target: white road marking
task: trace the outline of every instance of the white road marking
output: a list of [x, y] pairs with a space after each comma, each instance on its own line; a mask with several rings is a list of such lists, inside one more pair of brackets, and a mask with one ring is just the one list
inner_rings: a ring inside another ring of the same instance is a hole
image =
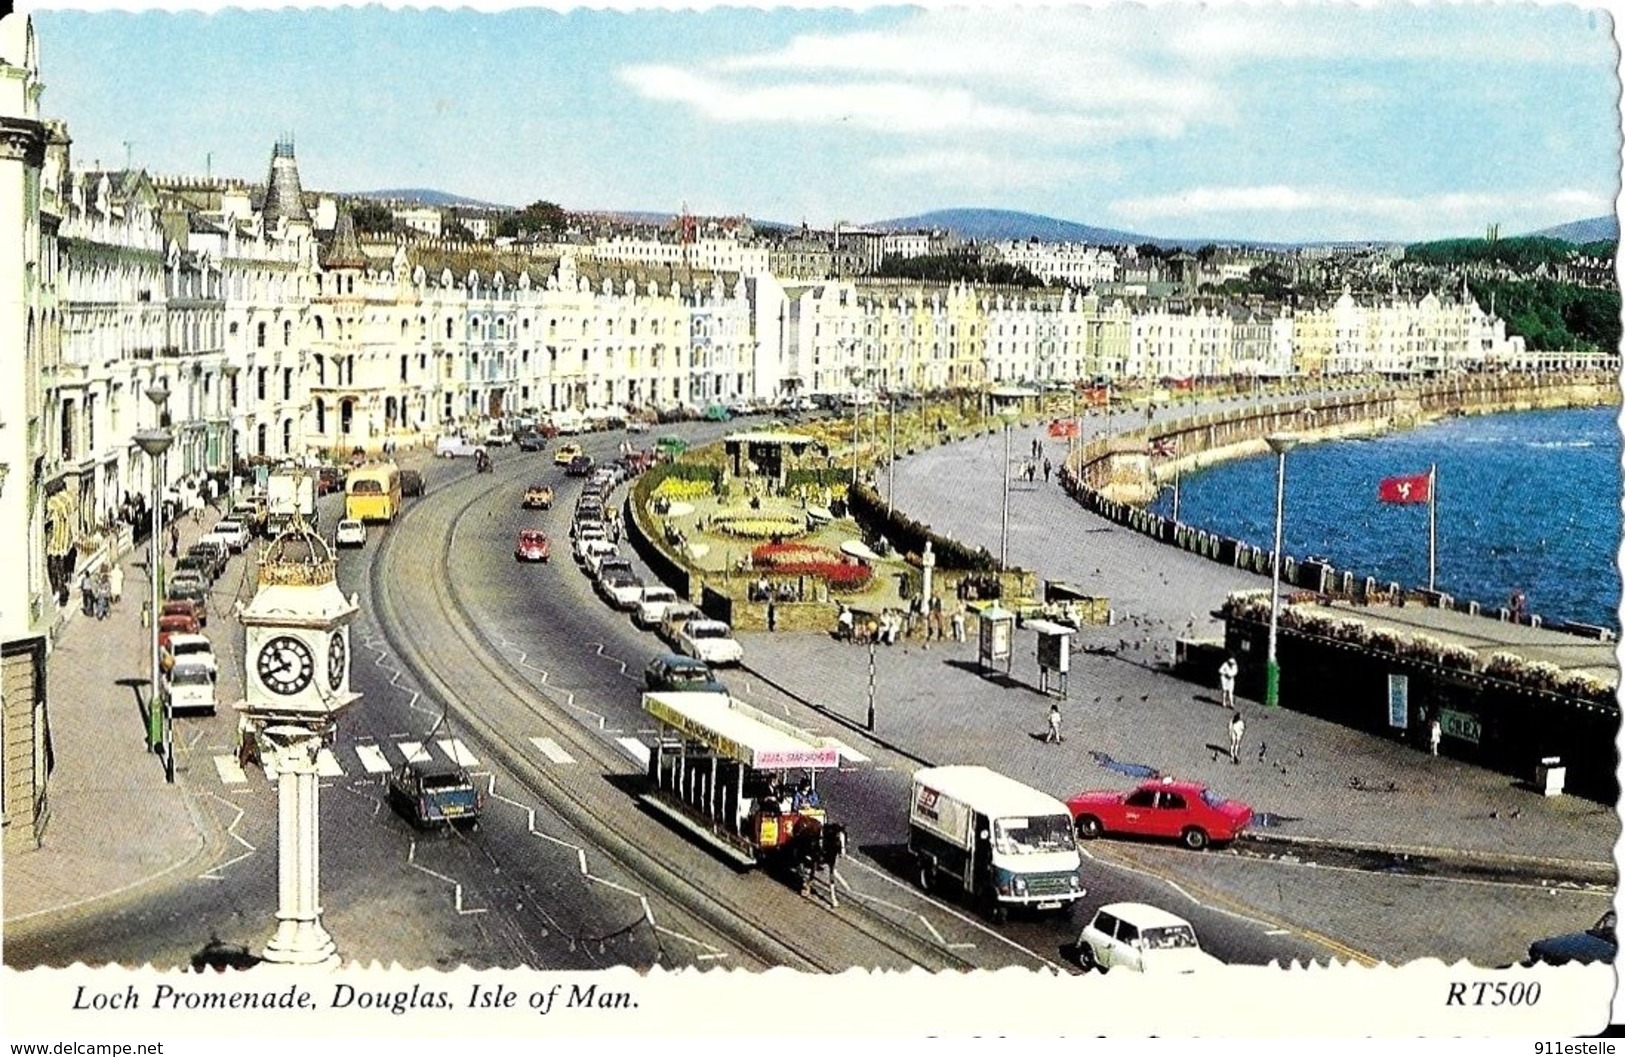
[[1291, 930], [1287, 929], [1267, 929], [1263, 934], [1272, 936], [1291, 935]]
[[392, 769], [382, 750], [377, 745], [363, 744], [355, 745], [355, 751], [361, 762], [364, 769], [371, 774], [385, 773]]
[[343, 769], [330, 749], [323, 748], [318, 751], [316, 762], [319, 776], [324, 777], [342, 777], [344, 773]]
[[554, 739], [542, 737], [530, 737], [530, 742], [554, 763], [566, 764], [575, 762], [573, 757], [568, 754]]
[[650, 757], [649, 748], [645, 743], [635, 737], [617, 737], [616, 741], [628, 754], [642, 766], [647, 768]]
[[213, 755], [213, 761], [222, 782], [228, 784], [238, 784], [247, 782], [247, 776], [234, 754]]
[[222, 880], [221, 871], [253, 855], [257, 848], [236, 832], [236, 828], [244, 818], [245, 812], [239, 807], [211, 792], [207, 794], [235, 811], [235, 816], [225, 830], [230, 836], [247, 850], [199, 875], [199, 879]]
[[837, 748], [839, 756], [852, 763], [863, 763], [870, 762], [870, 758], [838, 740], [826, 737], [824, 741]]
[[422, 743], [415, 741], [398, 741], [397, 746], [409, 762], [427, 762], [432, 760], [432, 754], [426, 751]]
[[447, 756], [460, 765], [465, 766], [478, 766], [479, 760], [470, 753], [460, 739], [453, 738], [449, 739], [439, 739], [435, 742]]

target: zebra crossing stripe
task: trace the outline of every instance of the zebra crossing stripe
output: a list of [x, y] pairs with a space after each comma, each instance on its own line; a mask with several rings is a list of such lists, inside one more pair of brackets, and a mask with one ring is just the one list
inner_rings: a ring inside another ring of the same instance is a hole
[[830, 738], [825, 738], [826, 743], [836, 748], [840, 757], [851, 763], [863, 763], [870, 762], [870, 758], [838, 740]]
[[391, 771], [391, 766], [380, 748], [375, 745], [360, 744], [355, 747], [355, 752], [360, 759], [363, 767], [368, 773], [375, 774]]
[[479, 765], [479, 760], [470, 753], [460, 739], [453, 738], [451, 739], [439, 739], [435, 742], [445, 754], [460, 766], [475, 766]]
[[342, 777], [345, 773], [331, 750], [323, 747], [318, 752], [316, 763], [319, 777]]
[[234, 755], [230, 754], [214, 755], [213, 761], [222, 782], [226, 784], [239, 784], [247, 782], [247, 776]]
[[568, 754], [554, 739], [543, 737], [530, 737], [529, 741], [553, 763], [566, 764], [575, 762], [573, 757]]
[[647, 768], [650, 757], [649, 748], [638, 738], [622, 736], [615, 739], [626, 752], [643, 767]]
[[432, 760], [432, 755], [425, 750], [423, 743], [414, 741], [400, 741], [396, 743], [408, 762], [427, 762]]

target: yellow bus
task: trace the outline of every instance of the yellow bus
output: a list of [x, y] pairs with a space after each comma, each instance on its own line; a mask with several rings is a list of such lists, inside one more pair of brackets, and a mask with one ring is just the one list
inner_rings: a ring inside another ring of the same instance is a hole
[[392, 522], [401, 506], [402, 496], [399, 471], [393, 462], [368, 463], [351, 470], [347, 476], [345, 487], [345, 518], [367, 522]]

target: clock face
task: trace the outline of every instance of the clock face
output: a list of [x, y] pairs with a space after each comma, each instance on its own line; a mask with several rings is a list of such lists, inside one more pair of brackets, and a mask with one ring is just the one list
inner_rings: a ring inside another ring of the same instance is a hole
[[267, 641], [260, 651], [257, 660], [257, 672], [261, 681], [267, 689], [277, 694], [290, 695], [297, 693], [309, 686], [314, 673], [314, 658], [310, 649], [302, 640], [289, 636], [278, 636]]
[[328, 681], [330, 689], [335, 692], [339, 691], [343, 683], [346, 672], [346, 642], [342, 631], [334, 631], [330, 637], [328, 648]]

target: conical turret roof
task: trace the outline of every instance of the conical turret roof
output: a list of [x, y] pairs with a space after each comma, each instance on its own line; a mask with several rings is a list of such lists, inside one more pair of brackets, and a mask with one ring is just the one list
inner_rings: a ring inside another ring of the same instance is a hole
[[367, 267], [370, 262], [361, 247], [356, 234], [353, 218], [348, 209], [344, 209], [339, 214], [333, 239], [322, 256], [321, 263], [323, 268], [328, 270], [345, 268], [362, 269]]
[[273, 149], [263, 210], [264, 218], [268, 228], [281, 219], [309, 222], [310, 217], [303, 202], [301, 185], [292, 140], [288, 138], [277, 142]]

